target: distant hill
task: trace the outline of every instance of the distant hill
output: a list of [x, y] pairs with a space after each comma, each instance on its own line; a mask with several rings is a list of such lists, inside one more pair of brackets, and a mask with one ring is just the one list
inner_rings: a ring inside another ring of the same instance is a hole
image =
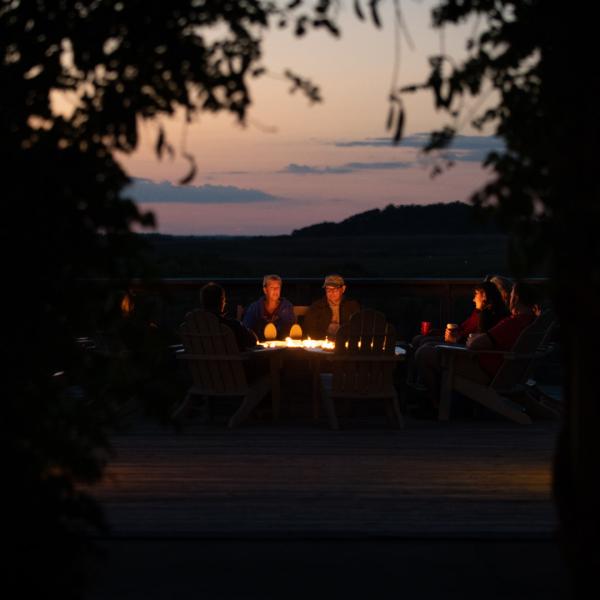
[[503, 233], [491, 220], [484, 220], [484, 214], [471, 205], [456, 201], [451, 203], [439, 203], [428, 205], [389, 205], [383, 209], [373, 209], [352, 216], [338, 223], [324, 222], [292, 231], [292, 236], [303, 237], [338, 236], [358, 236], [435, 234], [452, 235], [479, 234], [494, 234]]

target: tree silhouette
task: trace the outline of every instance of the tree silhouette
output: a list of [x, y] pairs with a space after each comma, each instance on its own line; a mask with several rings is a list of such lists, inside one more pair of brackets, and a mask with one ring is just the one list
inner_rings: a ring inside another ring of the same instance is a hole
[[554, 471], [554, 487], [563, 545], [574, 574], [577, 596], [585, 595], [600, 563], [600, 495], [597, 481], [600, 470], [600, 400], [597, 376], [600, 330], [596, 316], [600, 300], [600, 200], [597, 172], [597, 144], [600, 139], [597, 111], [599, 86], [597, 77], [589, 69], [589, 59], [597, 54], [595, 20], [589, 8], [576, 9], [540, 0], [447, 0], [438, 3], [432, 14], [435, 26], [442, 27], [472, 18], [481, 25], [467, 42], [469, 58], [457, 65], [443, 55], [431, 57], [431, 73], [425, 84], [403, 88], [398, 94], [424, 89], [432, 93], [436, 107], [452, 116], [451, 124], [431, 136], [430, 148], [444, 148], [451, 140], [466, 112], [460, 108], [466, 96], [479, 96], [491, 88], [497, 94], [498, 102], [472, 118], [474, 126], [492, 125], [506, 143], [506, 152], [490, 154], [486, 162], [495, 174], [494, 179], [472, 198], [475, 205], [493, 208], [499, 221], [513, 232], [512, 265], [517, 275], [546, 261], [550, 268], [553, 295], [560, 322], [567, 412], [557, 450]]
[[[105, 526], [100, 509], [80, 488], [99, 479], [110, 451], [107, 432], [120, 397], [135, 392], [110, 365], [92, 364], [75, 339], [99, 324], [120, 335], [113, 353], [136, 357], [132, 343], [144, 344], [147, 337], [132, 334], [132, 327], [148, 325], [122, 316], [118, 308], [141, 241], [130, 233], [132, 227], [153, 227], [153, 215], [141, 212], [123, 193], [129, 179], [113, 156], [115, 151], [130, 153], [137, 147], [139, 123], [181, 111], [189, 122], [201, 111], [229, 111], [243, 123], [250, 102], [249, 81], [264, 72], [261, 56], [262, 33], [269, 27], [288, 27], [299, 35], [321, 26], [336, 34], [329, 1], [279, 4], [261, 0], [233, 2], [185, 0], [150, 2], [139, 0], [77, 0], [24, 2], [3, 0], [0, 5], [0, 87], [0, 156], [4, 169], [5, 216], [2, 227], [2, 246], [12, 303], [6, 315], [3, 444], [9, 466], [6, 486], [9, 556], [7, 589], [77, 598], [83, 591], [89, 534], [101, 532]], [[103, 304], [107, 290], [81, 285], [84, 278], [103, 277], [126, 282], [120, 297], [116, 289], [114, 319]], [[318, 89], [298, 74], [286, 72], [292, 90], [300, 89], [313, 101], [319, 100]], [[162, 128], [156, 125], [156, 151], [158, 157], [175, 152]], [[195, 171], [194, 159], [182, 149], [190, 168], [180, 182], [190, 181]]]

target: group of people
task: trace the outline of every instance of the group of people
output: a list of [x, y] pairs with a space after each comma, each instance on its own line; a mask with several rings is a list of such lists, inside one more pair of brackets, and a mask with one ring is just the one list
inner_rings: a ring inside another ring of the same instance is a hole
[[[249, 349], [265, 339], [265, 328], [271, 323], [276, 331], [276, 339], [282, 340], [289, 336], [291, 328], [297, 322], [292, 303], [281, 295], [282, 287], [282, 278], [277, 274], [264, 275], [263, 282], [264, 296], [249, 305], [245, 311], [241, 322], [225, 316], [226, 296], [224, 288], [216, 283], [208, 283], [200, 291], [201, 304], [203, 309], [216, 315], [222, 323], [231, 328], [235, 335], [239, 350]], [[303, 329], [305, 335], [314, 339], [334, 338], [340, 326], [347, 322], [354, 313], [360, 310], [358, 301], [344, 297], [346, 285], [342, 275], [332, 274], [325, 277], [323, 287], [326, 295], [310, 305], [304, 318]]]
[[[540, 311], [540, 302], [535, 288], [521, 282], [515, 283], [501, 276], [490, 276], [473, 288], [473, 311], [457, 328], [437, 334], [417, 336], [412, 340], [413, 352], [409, 372], [416, 373], [427, 390], [431, 408], [437, 407], [442, 368], [440, 350], [436, 347], [442, 343], [463, 344], [474, 350], [510, 350], [522, 331], [533, 322]], [[292, 303], [281, 295], [283, 281], [279, 275], [271, 274], [263, 277], [263, 296], [248, 306], [241, 321], [225, 316], [226, 297], [224, 289], [218, 283], [209, 283], [202, 288], [200, 295], [203, 309], [214, 314], [233, 331], [240, 350], [252, 348], [265, 339], [265, 327], [270, 324], [274, 326], [277, 339], [286, 339], [297, 320]], [[323, 285], [324, 296], [311, 304], [304, 318], [303, 329], [305, 335], [314, 339], [334, 339], [340, 326], [348, 322], [353, 314], [360, 310], [360, 304], [355, 300], [345, 297], [346, 285], [343, 277], [338, 274], [326, 275]], [[489, 383], [502, 363], [501, 355], [483, 354], [474, 362], [469, 355], [458, 358], [454, 366], [458, 373], [478, 383]]]
[[[476, 285], [473, 298], [474, 308], [469, 317], [454, 330], [446, 330], [443, 337], [431, 336], [418, 336], [412, 341], [415, 349], [414, 360], [414, 367], [426, 388], [431, 409], [437, 408], [439, 398], [442, 367], [440, 350], [437, 346], [442, 343], [461, 344], [472, 350], [488, 350], [507, 351], [511, 349], [522, 331], [534, 321], [541, 311], [540, 299], [535, 288], [522, 282], [513, 283], [505, 277], [493, 276]], [[491, 382], [503, 362], [502, 355], [481, 353], [474, 361], [472, 355], [467, 354], [457, 356], [454, 363], [455, 373], [478, 383], [486, 384]]]

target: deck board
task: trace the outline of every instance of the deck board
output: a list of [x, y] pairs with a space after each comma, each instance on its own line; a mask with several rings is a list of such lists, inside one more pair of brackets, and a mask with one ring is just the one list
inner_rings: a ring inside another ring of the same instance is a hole
[[378, 420], [355, 421], [350, 429], [334, 432], [314, 423], [253, 423], [232, 431], [191, 421], [180, 434], [146, 422], [114, 438], [115, 457], [104, 481], [93, 492], [103, 502], [114, 536], [218, 537], [239, 536], [310, 536], [329, 537], [358, 536], [551, 536], [557, 524], [551, 497], [551, 464], [558, 424], [547, 420], [525, 427], [502, 421], [468, 421], [444, 423], [408, 419], [405, 430], [394, 431]]

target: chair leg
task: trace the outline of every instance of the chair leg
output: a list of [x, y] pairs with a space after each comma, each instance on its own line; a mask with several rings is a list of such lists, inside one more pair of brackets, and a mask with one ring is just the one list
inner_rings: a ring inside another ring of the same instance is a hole
[[454, 362], [453, 357], [451, 357], [446, 367], [442, 372], [440, 391], [438, 413], [438, 421], [448, 421], [450, 416], [452, 397], [454, 374]]
[[322, 399], [326, 413], [327, 413], [331, 429], [335, 430], [339, 430], [339, 424], [335, 410], [334, 402], [332, 398], [326, 393], [322, 396]]
[[184, 398], [174, 409], [171, 414], [171, 420], [175, 420], [185, 411], [189, 410], [189, 406], [192, 398], [192, 394], [188, 392]]
[[233, 414], [228, 423], [228, 428], [234, 428], [243, 422], [266, 395], [270, 387], [270, 382], [267, 376], [256, 381], [248, 391], [244, 397], [240, 406], [237, 411]]
[[404, 420], [402, 414], [400, 410], [398, 398], [396, 392], [391, 401], [393, 410], [398, 424], [399, 428], [404, 428]]
[[319, 375], [320, 383], [320, 399], [324, 407], [329, 420], [330, 428], [334, 430], [339, 430], [339, 425], [335, 409], [333, 398], [331, 397], [332, 375], [329, 373], [324, 373]]

